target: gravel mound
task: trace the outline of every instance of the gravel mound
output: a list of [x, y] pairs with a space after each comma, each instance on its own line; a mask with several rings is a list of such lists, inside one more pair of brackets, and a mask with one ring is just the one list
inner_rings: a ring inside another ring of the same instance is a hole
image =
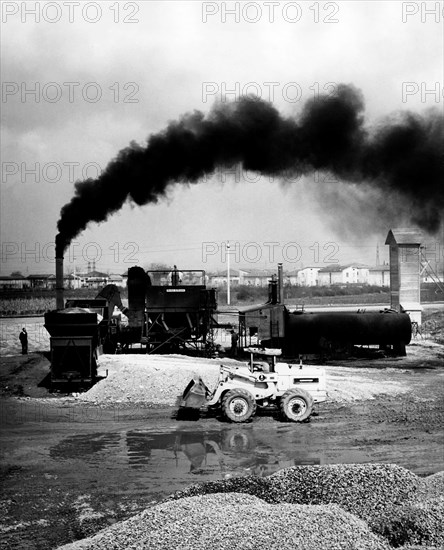
[[335, 504], [366, 521], [371, 525], [387, 512], [392, 506], [412, 499], [421, 483], [420, 478], [410, 471], [396, 465], [380, 464], [335, 464], [319, 466], [298, 466], [281, 470], [265, 478], [250, 476], [219, 481], [206, 482], [193, 485], [183, 491], [176, 492], [170, 498], [174, 499], [211, 493], [242, 492], [264, 499], [267, 503], [285, 503], [311, 505]]
[[334, 503], [365, 520], [371, 525], [374, 519], [378, 517], [393, 505], [410, 500], [415, 495], [421, 481], [415, 474], [400, 466], [388, 464], [334, 464], [321, 466], [299, 466], [278, 471], [269, 477], [274, 495], [278, 497], [283, 502], [313, 504], [321, 504]]
[[444, 498], [438, 495], [441, 488], [438, 484], [444, 480], [443, 473], [436, 474], [423, 480], [408, 470], [395, 465], [381, 464], [346, 464], [316, 466], [298, 466], [282, 470], [264, 478], [252, 476], [197, 484], [172, 495], [171, 499], [214, 493], [240, 492], [256, 496], [271, 504], [324, 505], [334, 504], [362, 519], [373, 532], [382, 536], [396, 547], [405, 544], [425, 544], [444, 547]]
[[401, 395], [409, 392], [413, 389], [407, 381], [381, 380], [375, 377], [375, 369], [362, 367], [356, 368], [351, 368], [348, 366], [344, 371], [344, 367], [326, 366], [326, 372], [327, 390], [330, 401], [345, 403], [374, 399], [380, 395]]
[[179, 548], [186, 550], [261, 549], [344, 549], [351, 550], [386, 549], [402, 546], [403, 550], [433, 550], [444, 547], [444, 497], [439, 494], [444, 478], [444, 472], [422, 479], [402, 467], [386, 464], [319, 465], [317, 466], [298, 466], [282, 470], [265, 478], [249, 476], [196, 484], [175, 493], [161, 503], [124, 522], [118, 523], [88, 539], [64, 546], [62, 550], [135, 549], [158, 550]]
[[432, 498], [439, 497], [444, 495], [444, 471], [442, 471], [426, 477], [421, 480], [421, 484], [419, 488], [419, 494], [418, 499], [422, 501]]
[[373, 530], [386, 538], [393, 547], [398, 547], [404, 544], [425, 546], [423, 545], [434, 546], [440, 548], [444, 548], [444, 497], [436, 497], [434, 498], [429, 498], [425, 501], [421, 501], [401, 506], [394, 507], [385, 518], [381, 518], [379, 522], [373, 526]]
[[[79, 400], [102, 405], [113, 403], [140, 403], [156, 405], [173, 406], [177, 405], [177, 400], [182, 394], [189, 381], [194, 377], [201, 377], [211, 391], [216, 387], [221, 363], [227, 365], [236, 364], [240, 362], [229, 358], [212, 359], [177, 355], [146, 355], [122, 354], [120, 355], [102, 355], [99, 360], [99, 376], [108, 376], [96, 384], [88, 391], [79, 396]], [[373, 369], [361, 368], [357, 369], [326, 366], [328, 400], [345, 403], [372, 399], [381, 394], [397, 395], [410, 391], [409, 384], [375, 378]]]
[[386, 521], [381, 520], [374, 530], [382, 534], [396, 546], [405, 550], [442, 550], [444, 546], [444, 470], [421, 479], [417, 490], [411, 503], [395, 507], [389, 511]]
[[207, 386], [211, 388], [216, 386], [219, 374], [220, 360], [188, 357], [177, 355], [105, 355], [100, 358], [99, 375], [104, 375], [108, 370], [108, 376], [96, 384], [88, 391], [79, 396], [79, 400], [100, 404], [119, 403], [145, 403], [174, 406], [189, 382], [192, 378], [201, 376]]
[[364, 522], [335, 505], [309, 506], [285, 504], [271, 505], [254, 496], [236, 493], [195, 496], [160, 504], [143, 512], [127, 521], [117, 524], [86, 540], [63, 546], [63, 550], [97, 550], [105, 548], [111, 550], [130, 548], [142, 550], [169, 550], [173, 549], [190, 550], [260, 549], [279, 550], [324, 550], [388, 550], [389, 546], [379, 537], [373, 534]]
[[[280, 502], [280, 498], [274, 490], [270, 477], [260, 477], [253, 475], [249, 476], [235, 477], [217, 481], [201, 482], [190, 486], [183, 490], [174, 492], [167, 500], [173, 500], [209, 494], [222, 493], [242, 493], [257, 497], [270, 504], [275, 504]], [[310, 504], [306, 502], [300, 502], [297, 504]]]

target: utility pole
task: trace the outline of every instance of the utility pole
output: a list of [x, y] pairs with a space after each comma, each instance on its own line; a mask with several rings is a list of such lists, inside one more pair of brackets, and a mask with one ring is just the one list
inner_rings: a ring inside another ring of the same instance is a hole
[[228, 240], [226, 244], [227, 258], [227, 305], [230, 305], [230, 245]]

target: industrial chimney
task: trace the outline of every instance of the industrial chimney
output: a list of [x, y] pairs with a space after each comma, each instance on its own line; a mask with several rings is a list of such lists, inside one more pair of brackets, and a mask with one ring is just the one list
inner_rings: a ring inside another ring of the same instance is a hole
[[64, 291], [64, 281], [63, 272], [64, 266], [63, 262], [64, 260], [63, 256], [59, 256], [55, 258], [56, 268], [56, 310], [64, 309], [64, 299], [63, 295]]
[[285, 303], [284, 302], [284, 294], [283, 275], [283, 265], [282, 263], [278, 263], [278, 302], [281, 304]]
[[275, 274], [274, 273], [269, 281], [268, 290], [268, 303], [273, 305], [278, 303], [278, 282]]

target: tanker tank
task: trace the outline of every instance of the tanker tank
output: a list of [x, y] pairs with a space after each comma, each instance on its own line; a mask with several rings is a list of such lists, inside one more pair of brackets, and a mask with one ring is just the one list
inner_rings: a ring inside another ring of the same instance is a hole
[[314, 313], [302, 312], [286, 312], [286, 326], [284, 342], [285, 354], [296, 355], [306, 353], [317, 353], [333, 349], [350, 349], [354, 346], [378, 346], [382, 349], [392, 348], [397, 355], [405, 355], [405, 346], [411, 341], [411, 321], [409, 315], [405, 313], [399, 313], [392, 310], [384, 310], [380, 312], [318, 312]]

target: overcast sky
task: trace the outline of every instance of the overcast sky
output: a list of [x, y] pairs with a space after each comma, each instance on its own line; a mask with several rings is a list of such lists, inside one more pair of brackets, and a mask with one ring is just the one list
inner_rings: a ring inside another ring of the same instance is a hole
[[[74, 180], [96, 176], [116, 154], [133, 140], [142, 144], [150, 134], [161, 131], [168, 122], [196, 109], [207, 113], [215, 101], [234, 100], [237, 94], [255, 93], [272, 102], [284, 116], [297, 116], [305, 102], [320, 92], [334, 93], [337, 83], [355, 84], [365, 96], [367, 124], [372, 125], [399, 109], [421, 112], [443, 106], [443, 14], [427, 11], [444, 5], [436, 2], [204, 2], [183, 0], [172, 2], [2, 2], [2, 91], [1, 274], [53, 272], [53, 243], [61, 207], [72, 198]], [[141, 207], [128, 204], [102, 224], [90, 224], [65, 253], [65, 267], [84, 269], [88, 260], [96, 259], [96, 269], [121, 273], [132, 265], [147, 265], [155, 261], [190, 269], [217, 269], [225, 263], [224, 244], [229, 239], [233, 253], [232, 261], [244, 267], [273, 267], [282, 260], [286, 269], [317, 264], [358, 261], [374, 265], [378, 242], [381, 262], [388, 256], [384, 241], [390, 227], [405, 221], [384, 216], [384, 201], [373, 190], [333, 181], [324, 173], [285, 182], [254, 174], [245, 174], [239, 169], [236, 173], [220, 172], [193, 186], [172, 186], [165, 201]]]

